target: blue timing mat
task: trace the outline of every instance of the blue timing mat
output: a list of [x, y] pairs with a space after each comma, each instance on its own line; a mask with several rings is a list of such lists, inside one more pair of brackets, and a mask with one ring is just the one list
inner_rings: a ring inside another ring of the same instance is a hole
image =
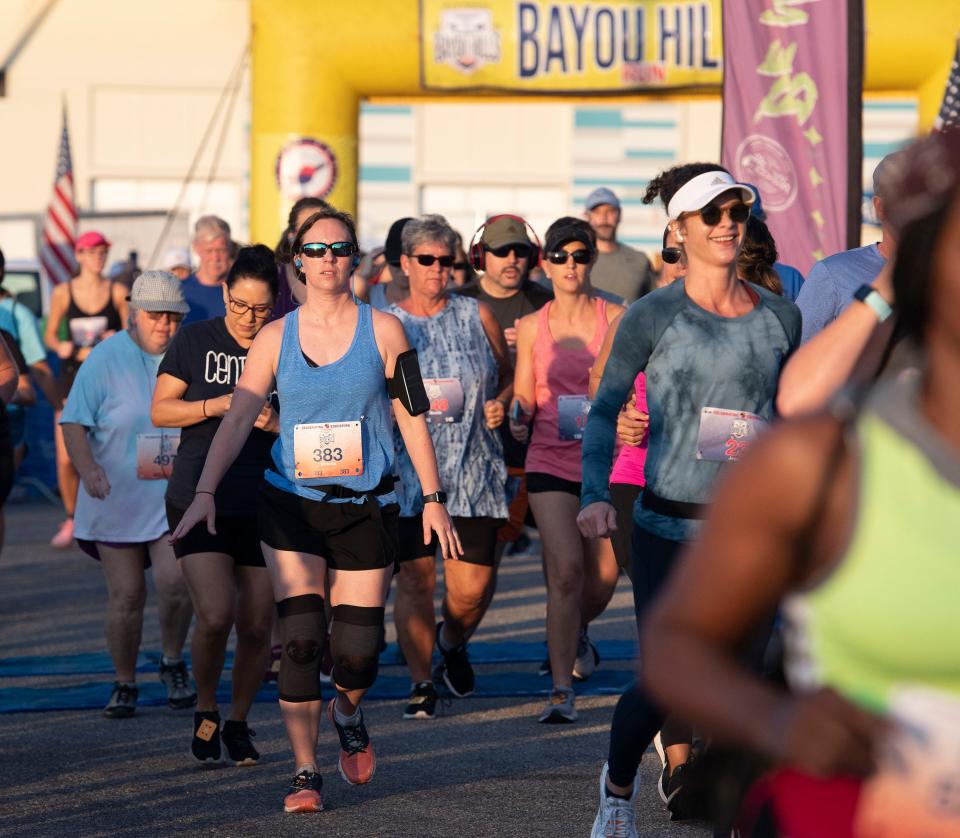
[[[106, 704], [111, 692], [111, 684], [107, 681], [93, 681], [79, 684], [46, 688], [18, 687], [0, 689], [0, 714], [42, 711], [100, 709]], [[546, 696], [551, 686], [550, 678], [538, 677], [535, 672], [477, 673], [476, 697], [520, 697]], [[608, 669], [601, 666], [589, 681], [574, 686], [577, 695], [618, 695], [629, 685], [633, 676], [630, 669]], [[394, 675], [380, 675], [367, 695], [368, 699], [402, 699], [408, 697], [410, 689], [409, 677]], [[139, 706], [166, 706], [166, 689], [155, 677], [139, 682]], [[275, 702], [277, 698], [276, 686], [263, 685], [257, 696], [257, 702]], [[218, 701], [227, 704], [230, 699], [230, 682], [221, 680], [217, 694]], [[332, 697], [334, 691], [330, 687], [326, 693]]]
[[[110, 696], [111, 683], [101, 680], [62, 686], [40, 687], [10, 687], [0, 689], [0, 714], [24, 712], [102, 708]], [[38, 677], [112, 674], [113, 668], [107, 653], [99, 652], [60, 656], [14, 657], [0, 660], [0, 677]], [[574, 686], [578, 695], [608, 695], [621, 693], [633, 679], [631, 666], [611, 668], [610, 661], [630, 662], [634, 656], [634, 644], [629, 641], [602, 641], [596, 644], [603, 661], [591, 680]], [[546, 695], [551, 686], [550, 678], [538, 677], [535, 666], [530, 666], [528, 671], [490, 672], [478, 671], [476, 695], [480, 697], [518, 697]], [[469, 644], [471, 660], [476, 665], [539, 663], [545, 656], [545, 644], [517, 642], [491, 643], [478, 642]], [[386, 700], [407, 698], [411, 684], [406, 674], [402, 674], [396, 646], [392, 645], [381, 655], [381, 666], [385, 668], [368, 694], [368, 698]], [[155, 677], [160, 654], [147, 652], [140, 655], [136, 672], [149, 674], [140, 684], [139, 706], [166, 706], [166, 689]], [[272, 684], [261, 687], [257, 702], [272, 702], [277, 700], [276, 686]], [[228, 704], [230, 697], [230, 681], [221, 681], [217, 700]], [[228, 653], [225, 670], [232, 666], [232, 653]]]
[[[113, 672], [113, 666], [106, 651], [57, 656], [28, 656], [0, 659], [0, 677], [56, 676], [86, 674], [109, 674]], [[475, 642], [468, 645], [471, 661], [477, 664], [503, 664], [539, 662], [546, 656], [544, 643], [526, 642], [507, 642], [497, 643]], [[635, 654], [635, 644], [631, 641], [612, 640], [596, 642], [602, 661], [631, 661]], [[136, 672], [150, 672], [156, 669], [160, 656], [159, 652], [140, 653]], [[381, 666], [398, 666], [398, 650], [396, 644], [391, 644], [380, 657]], [[232, 667], [232, 650], [227, 653], [225, 669]]]

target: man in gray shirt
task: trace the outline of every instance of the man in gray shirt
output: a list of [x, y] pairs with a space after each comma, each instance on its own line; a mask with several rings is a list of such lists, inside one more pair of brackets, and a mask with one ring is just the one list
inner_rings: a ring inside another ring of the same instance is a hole
[[616, 235], [621, 216], [620, 201], [612, 190], [602, 187], [592, 191], [585, 201], [585, 217], [597, 235], [598, 258], [591, 272], [591, 284], [597, 289], [620, 298], [627, 306], [654, 288], [654, 277], [650, 262], [646, 255], [618, 241]]

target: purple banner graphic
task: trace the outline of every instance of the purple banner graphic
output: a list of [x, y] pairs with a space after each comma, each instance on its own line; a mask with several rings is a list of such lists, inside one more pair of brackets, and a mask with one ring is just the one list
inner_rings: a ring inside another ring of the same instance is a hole
[[861, 143], [860, 133], [861, 35], [860, 0], [737, 0], [723, 3], [724, 68], [722, 161], [737, 179], [754, 184], [760, 192], [768, 226], [776, 239], [780, 260], [806, 273], [816, 260], [858, 244], [860, 189]]

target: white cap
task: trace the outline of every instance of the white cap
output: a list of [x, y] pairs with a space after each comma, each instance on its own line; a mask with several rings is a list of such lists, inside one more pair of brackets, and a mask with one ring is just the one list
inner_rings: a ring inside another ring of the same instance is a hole
[[191, 263], [189, 251], [184, 248], [168, 248], [165, 252], [161, 261], [160, 266], [161, 270], [168, 271], [178, 267], [191, 267]]
[[667, 207], [668, 218], [676, 220], [682, 213], [698, 211], [719, 195], [727, 191], [736, 190], [741, 192], [743, 202], [748, 205], [752, 205], [757, 197], [750, 186], [736, 181], [728, 172], [716, 170], [697, 175], [687, 182], [674, 194]]

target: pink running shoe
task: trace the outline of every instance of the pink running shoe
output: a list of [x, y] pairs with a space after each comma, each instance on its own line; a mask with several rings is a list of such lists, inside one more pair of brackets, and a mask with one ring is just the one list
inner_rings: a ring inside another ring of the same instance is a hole
[[51, 540], [50, 545], [59, 549], [68, 549], [73, 545], [74, 539], [74, 522], [72, 517], [64, 519], [58, 530]]

